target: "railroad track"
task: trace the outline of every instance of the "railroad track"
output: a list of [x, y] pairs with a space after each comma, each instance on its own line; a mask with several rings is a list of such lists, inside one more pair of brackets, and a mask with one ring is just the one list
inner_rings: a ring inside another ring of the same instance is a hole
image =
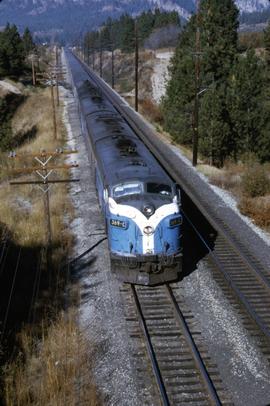
[[[247, 312], [249, 319], [254, 322], [252, 327], [250, 321], [246, 323], [249, 330], [258, 335], [258, 329], [266, 341], [264, 345], [264, 352], [268, 354], [268, 349], [270, 342], [270, 271], [263, 266], [249, 251], [239, 240], [235, 232], [228, 226], [224, 220], [217, 215], [209, 203], [201, 198], [199, 191], [190, 185], [187, 180], [185, 174], [183, 175], [176, 165], [171, 165], [175, 158], [174, 153], [165, 145], [158, 140], [144, 122], [125, 103], [122, 99], [109, 88], [104, 81], [99, 78], [82, 62], [78, 59], [82, 67], [89, 76], [89, 78], [97, 84], [132, 128], [142, 139], [151, 151], [175, 181], [181, 185], [186, 193], [216, 231], [217, 235], [214, 245], [214, 249], [209, 247], [196, 228], [192, 223], [191, 226], [198, 235], [199, 238], [209, 251], [208, 260], [210, 263], [216, 278], [220, 282], [223, 289], [227, 296], [231, 297], [232, 291], [235, 299], [242, 307], [242, 313]], [[257, 324], [254, 331], [254, 323]]]
[[189, 218], [185, 216], [186, 220], [201, 242], [207, 249], [209, 253], [207, 259], [209, 265], [215, 278], [233, 305], [238, 302], [240, 305], [239, 312], [241, 317], [244, 321], [245, 326], [250, 333], [257, 336], [259, 332], [263, 339], [260, 346], [262, 351], [270, 363], [270, 280], [269, 276], [257, 261], [254, 258], [254, 267], [250, 259], [250, 254], [246, 253], [244, 249], [240, 252], [229, 242], [222, 236], [218, 236], [214, 245], [214, 249], [211, 249], [206, 241]]
[[[224, 388], [216, 366], [212, 361], [192, 315], [186, 306], [174, 292], [174, 288], [169, 285], [152, 288], [132, 285], [121, 288], [127, 303], [127, 320], [132, 324], [131, 331], [131, 336], [144, 341], [151, 367], [153, 379], [156, 386], [156, 393], [153, 389], [152, 395], [163, 405], [180, 405], [188, 403], [194, 405], [229, 405], [231, 402]], [[138, 365], [141, 370], [141, 359]]]

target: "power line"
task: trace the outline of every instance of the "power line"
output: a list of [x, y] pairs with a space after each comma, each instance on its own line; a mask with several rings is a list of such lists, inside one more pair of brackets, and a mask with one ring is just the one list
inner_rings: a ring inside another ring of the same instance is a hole
[[195, 61], [195, 96], [194, 100], [193, 121], [193, 161], [192, 159], [193, 166], [197, 166], [198, 153], [199, 125], [199, 93], [200, 89], [199, 85], [200, 75], [200, 0], [196, 0], [196, 28]]

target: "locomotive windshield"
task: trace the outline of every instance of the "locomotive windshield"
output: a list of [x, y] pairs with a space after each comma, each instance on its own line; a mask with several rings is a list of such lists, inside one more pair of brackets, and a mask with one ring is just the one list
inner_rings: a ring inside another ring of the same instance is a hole
[[142, 194], [143, 192], [143, 184], [138, 182], [133, 182], [131, 183], [127, 183], [115, 186], [113, 189], [113, 196], [116, 198], [124, 196], [132, 195], [137, 194]]
[[147, 183], [146, 186], [147, 193], [155, 194], [159, 194], [165, 196], [170, 196], [172, 193], [172, 189], [169, 185], [156, 183]]

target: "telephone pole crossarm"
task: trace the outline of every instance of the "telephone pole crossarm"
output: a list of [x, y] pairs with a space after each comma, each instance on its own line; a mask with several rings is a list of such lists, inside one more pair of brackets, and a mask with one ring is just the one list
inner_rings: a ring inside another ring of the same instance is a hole
[[[50, 194], [49, 192], [52, 184], [64, 184], [74, 182], [78, 182], [81, 180], [76, 178], [70, 179], [48, 179], [54, 170], [68, 170], [79, 166], [76, 162], [69, 164], [62, 164], [48, 165], [51, 161], [53, 157], [56, 158], [62, 155], [67, 155], [77, 153], [77, 150], [63, 150], [60, 148], [53, 151], [48, 151], [42, 150], [38, 153], [22, 154], [17, 155], [14, 151], [10, 152], [9, 158], [18, 159], [32, 158], [35, 162], [35, 166], [19, 168], [12, 168], [9, 172], [16, 174], [31, 174], [35, 173], [39, 178], [38, 180], [16, 181], [11, 181], [8, 183], [12, 186], [18, 186], [35, 185], [43, 192], [44, 212], [44, 217], [46, 233], [46, 243], [49, 251], [51, 246], [52, 240], [51, 218], [50, 207]], [[47, 268], [49, 263], [49, 258], [47, 258]]]
[[10, 181], [9, 184], [12, 185], [33, 185], [46, 184], [63, 183], [78, 182], [81, 180], [79, 179], [59, 179], [57, 180], [37, 181]]
[[57, 169], [62, 169], [67, 170], [73, 168], [77, 168], [79, 165], [76, 163], [72, 164], [54, 165], [46, 166], [42, 167], [42, 166], [29, 167], [21, 168], [17, 168], [11, 169], [10, 173], [30, 173], [42, 170], [46, 170], [51, 171]]
[[67, 155], [74, 154], [78, 153], [78, 150], [67, 150], [57, 149], [54, 151], [41, 151], [37, 153], [27, 154], [29, 153], [23, 154], [18, 154], [14, 151], [12, 151], [10, 152], [8, 157], [11, 158], [23, 158], [21, 159], [28, 158], [36, 158], [36, 157], [40, 158], [44, 157], [45, 158], [49, 156], [53, 157], [63, 155]]

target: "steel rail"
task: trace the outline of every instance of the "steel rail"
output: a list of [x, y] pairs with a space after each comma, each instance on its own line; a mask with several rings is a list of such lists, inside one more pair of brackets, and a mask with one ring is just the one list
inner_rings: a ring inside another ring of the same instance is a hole
[[176, 314], [176, 318], [179, 324], [187, 342], [197, 367], [199, 371], [203, 382], [208, 392], [211, 404], [218, 406], [221, 406], [222, 404], [212, 381], [209, 375], [205, 365], [198, 349], [195, 343], [189, 328], [182, 312], [173, 293], [172, 289], [170, 285], [166, 284], [167, 292]]
[[155, 354], [151, 339], [145, 320], [138, 297], [135, 287], [131, 284], [131, 288], [137, 311], [139, 318], [139, 322], [146, 340], [146, 344], [149, 357], [150, 358], [153, 371], [159, 390], [164, 406], [169, 406], [170, 404], [168, 397], [163, 380], [159, 367]]
[[[172, 170], [171, 163], [176, 155], [163, 143], [161, 147], [154, 138], [153, 134], [149, 134], [150, 130], [143, 121], [127, 104], [115, 91], [111, 89], [105, 81], [101, 79], [93, 72], [88, 68], [86, 64], [79, 59], [75, 54], [74, 56], [85, 71], [90, 77], [102, 90], [108, 99], [137, 134], [143, 141], [173, 179], [180, 184], [183, 189], [191, 199], [211, 225], [225, 238], [235, 252], [246, 264], [246, 265], [258, 280], [259, 282], [269, 288], [270, 283], [260, 269], [256, 268], [250, 257], [243, 253], [242, 249], [239, 245], [239, 241], [228, 231], [224, 227], [221, 220], [211, 213], [211, 207], [205, 207], [198, 194], [191, 185], [187, 184], [175, 167]], [[165, 147], [168, 156], [164, 158], [164, 148]], [[144, 125], [144, 129], [140, 128]], [[168, 158], [170, 154], [171, 159]]]
[[[219, 270], [223, 275], [231, 288], [245, 307], [247, 311], [252, 318], [256, 323], [260, 329], [269, 340], [270, 338], [270, 330], [265, 324], [261, 318], [253, 308], [240, 290], [235, 284], [230, 276], [226, 271], [220, 262], [218, 258], [201, 235], [197, 229], [188, 217], [183, 213], [185, 218], [195, 232], [198, 237], [207, 249], [213, 261]], [[269, 294], [270, 292], [270, 286], [268, 286]]]

